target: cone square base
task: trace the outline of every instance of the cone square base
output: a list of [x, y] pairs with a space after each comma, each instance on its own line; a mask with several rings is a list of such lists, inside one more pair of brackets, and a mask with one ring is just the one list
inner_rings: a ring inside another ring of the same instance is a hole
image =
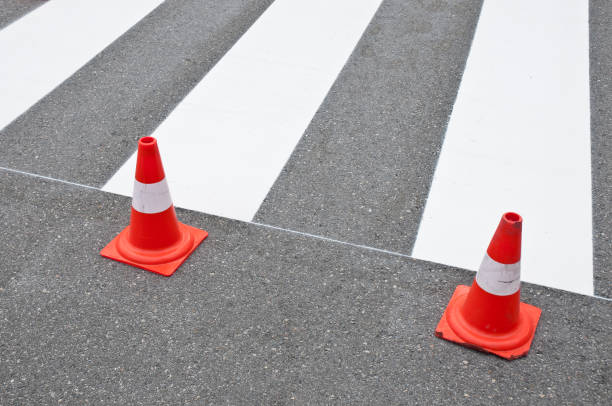
[[527, 355], [534, 337], [536, 328], [541, 314], [541, 309], [525, 303], [520, 302], [520, 311], [528, 320], [532, 326], [532, 332], [528, 339], [521, 345], [515, 348], [501, 350], [489, 348], [472, 343], [461, 337], [452, 329], [447, 320], [447, 316], [450, 312], [450, 308], [461, 296], [466, 295], [470, 291], [470, 286], [459, 285], [455, 290], [444, 313], [441, 318], [435, 330], [435, 335], [440, 338], [450, 341], [463, 346], [484, 352], [490, 353], [509, 360], [516, 359]]
[[130, 259], [121, 254], [117, 248], [117, 244], [122, 234], [128, 230], [129, 226], [127, 227], [108, 244], [100, 253], [104, 257], [118, 261], [136, 267], [168, 277], [172, 275], [199, 245], [202, 241], [208, 237], [208, 232], [184, 224], [179, 222], [178, 224], [181, 232], [185, 232], [190, 233], [193, 238], [193, 244], [185, 254], [169, 262], [154, 264], [141, 263]]

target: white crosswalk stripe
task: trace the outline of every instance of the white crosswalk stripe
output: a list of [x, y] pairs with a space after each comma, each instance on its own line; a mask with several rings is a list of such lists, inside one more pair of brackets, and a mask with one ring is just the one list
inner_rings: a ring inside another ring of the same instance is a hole
[[66, 79], [72, 75], [87, 62], [161, 3], [163, 0], [132, 0], [128, 1], [116, 0], [54, 0], [43, 5], [0, 31], [0, 53], [2, 57], [0, 68], [0, 130], [6, 126]]
[[[331, 2], [324, 0], [297, 2], [290, 0], [277, 0], [204, 78], [153, 134], [158, 140], [176, 206], [202, 211], [250, 222], [333, 83], [378, 7], [381, 0], [342, 0]], [[102, 189], [130, 196], [136, 155], [134, 154]]]
[[414, 257], [474, 270], [478, 268], [481, 253], [486, 246], [500, 214], [509, 210], [519, 212], [524, 217], [522, 280], [586, 294], [593, 294], [590, 124], [589, 91], [588, 3], [576, 1], [522, 1], [485, 1], [457, 98], [449, 124], [413, 252]]

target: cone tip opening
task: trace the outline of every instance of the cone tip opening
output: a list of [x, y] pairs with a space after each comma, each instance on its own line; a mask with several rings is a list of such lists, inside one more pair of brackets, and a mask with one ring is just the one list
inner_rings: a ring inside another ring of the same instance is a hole
[[157, 150], [157, 142], [155, 138], [150, 136], [146, 136], [139, 139], [138, 144], [138, 148], [139, 152], [143, 153], [151, 153]]
[[146, 136], [139, 139], [139, 145], [145, 146], [152, 145], [156, 143], [156, 139], [154, 137], [148, 136]]
[[518, 223], [522, 223], [522, 217], [516, 213], [512, 212], [508, 212], [503, 215], [503, 219], [507, 222], [511, 224]]

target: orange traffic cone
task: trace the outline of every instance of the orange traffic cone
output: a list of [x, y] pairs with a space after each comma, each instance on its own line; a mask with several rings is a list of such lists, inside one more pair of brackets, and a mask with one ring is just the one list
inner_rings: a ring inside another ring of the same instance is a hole
[[130, 224], [100, 252], [102, 256], [166, 276], [171, 276], [204, 239], [208, 236], [207, 232], [178, 222], [165, 177], [156, 139], [152, 137], [144, 137], [139, 140], [134, 189], [132, 203]]
[[541, 312], [540, 308], [520, 302], [520, 266], [522, 219], [517, 213], [504, 213], [471, 287], [458, 285], [435, 331], [435, 336], [469, 347], [494, 354], [507, 359], [515, 359], [526, 355], [530, 348]]

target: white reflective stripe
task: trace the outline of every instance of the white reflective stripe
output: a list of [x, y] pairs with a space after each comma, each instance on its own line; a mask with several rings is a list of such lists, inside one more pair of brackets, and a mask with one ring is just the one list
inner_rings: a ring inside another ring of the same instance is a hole
[[520, 261], [513, 264], [504, 264], [497, 262], [485, 254], [485, 255], [476, 276], [476, 282], [481, 288], [489, 293], [500, 296], [510, 295], [518, 291], [520, 287]]
[[142, 183], [136, 180], [134, 182], [132, 205], [134, 209], [142, 213], [152, 214], [161, 212], [167, 209], [173, 204], [165, 177], [162, 181], [156, 183], [148, 184]]

